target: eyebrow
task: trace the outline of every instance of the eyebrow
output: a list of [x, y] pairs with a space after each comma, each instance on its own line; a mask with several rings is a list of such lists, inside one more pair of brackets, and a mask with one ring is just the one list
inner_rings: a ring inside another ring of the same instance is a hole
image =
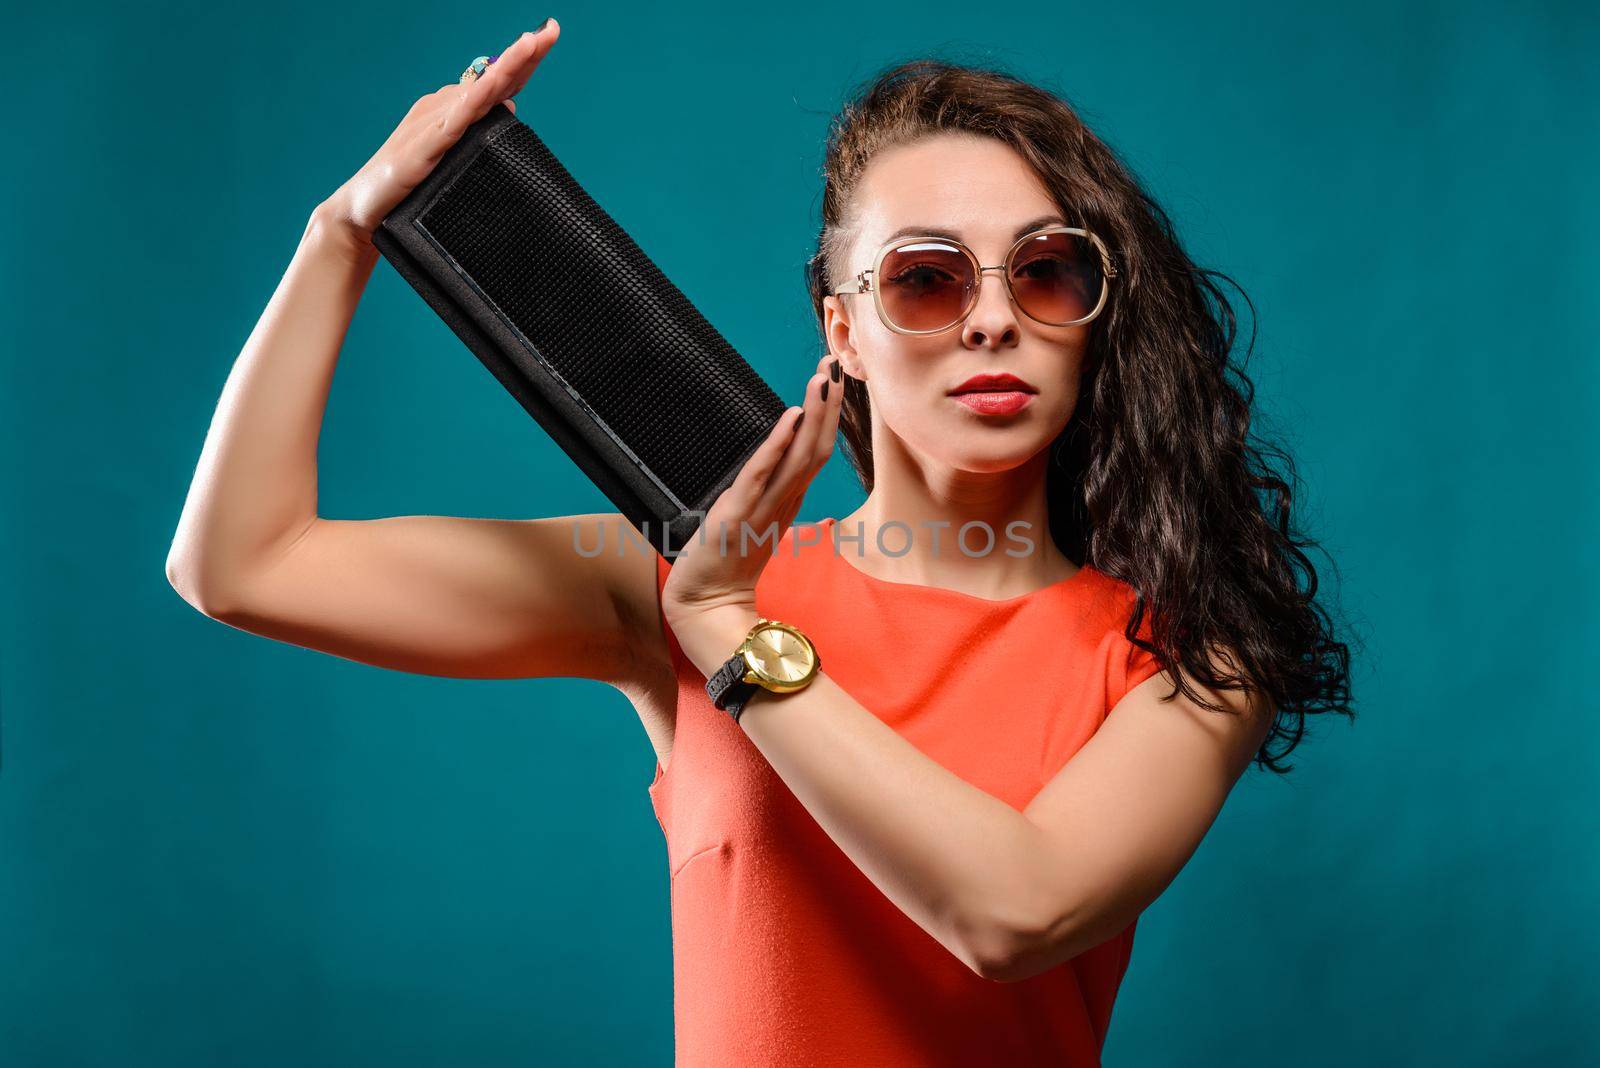
[[[921, 226], [906, 226], [885, 237], [884, 243], [906, 236], [930, 236], [958, 240], [963, 240], [957, 232], [942, 228]], [[1035, 218], [1022, 224], [1013, 234], [1013, 240], [1019, 239], [1027, 233], [1048, 225], [1067, 225], [1065, 219], [1058, 214], [1052, 213]]]

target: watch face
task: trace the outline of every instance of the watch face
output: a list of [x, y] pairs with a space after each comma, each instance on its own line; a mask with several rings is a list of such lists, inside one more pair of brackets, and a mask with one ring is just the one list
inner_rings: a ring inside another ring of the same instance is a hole
[[815, 655], [809, 643], [790, 630], [780, 626], [770, 625], [759, 629], [751, 636], [748, 658], [753, 668], [759, 673], [780, 684], [798, 682], [812, 672], [815, 662]]

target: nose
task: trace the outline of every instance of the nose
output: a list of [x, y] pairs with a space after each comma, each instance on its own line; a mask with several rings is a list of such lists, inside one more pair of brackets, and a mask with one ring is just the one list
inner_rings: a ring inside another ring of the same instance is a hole
[[[978, 293], [974, 306], [962, 326], [962, 341], [969, 347], [993, 347], [1014, 346], [1020, 341], [1020, 324], [1003, 275], [1005, 266], [981, 267], [978, 276]], [[999, 277], [988, 277], [990, 272], [1002, 272]]]

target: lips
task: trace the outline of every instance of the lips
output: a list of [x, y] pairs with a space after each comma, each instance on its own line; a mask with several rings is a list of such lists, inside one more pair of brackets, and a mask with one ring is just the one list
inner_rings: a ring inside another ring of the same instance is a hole
[[1039, 391], [1028, 382], [1008, 373], [976, 375], [949, 392], [951, 396], [957, 396], [973, 393], [1014, 393], [1035, 394]]
[[1013, 390], [1000, 392], [982, 391], [953, 394], [951, 398], [954, 402], [982, 415], [1008, 415], [1016, 413], [1034, 402], [1034, 394]]

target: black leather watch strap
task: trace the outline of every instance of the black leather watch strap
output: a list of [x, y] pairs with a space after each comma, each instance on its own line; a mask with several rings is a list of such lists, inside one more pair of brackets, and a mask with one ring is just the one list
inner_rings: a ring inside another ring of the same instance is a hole
[[707, 681], [706, 690], [716, 708], [729, 712], [736, 723], [746, 702], [759, 688], [758, 684], [742, 681], [748, 670], [748, 666], [742, 654], [735, 654], [718, 669]]

